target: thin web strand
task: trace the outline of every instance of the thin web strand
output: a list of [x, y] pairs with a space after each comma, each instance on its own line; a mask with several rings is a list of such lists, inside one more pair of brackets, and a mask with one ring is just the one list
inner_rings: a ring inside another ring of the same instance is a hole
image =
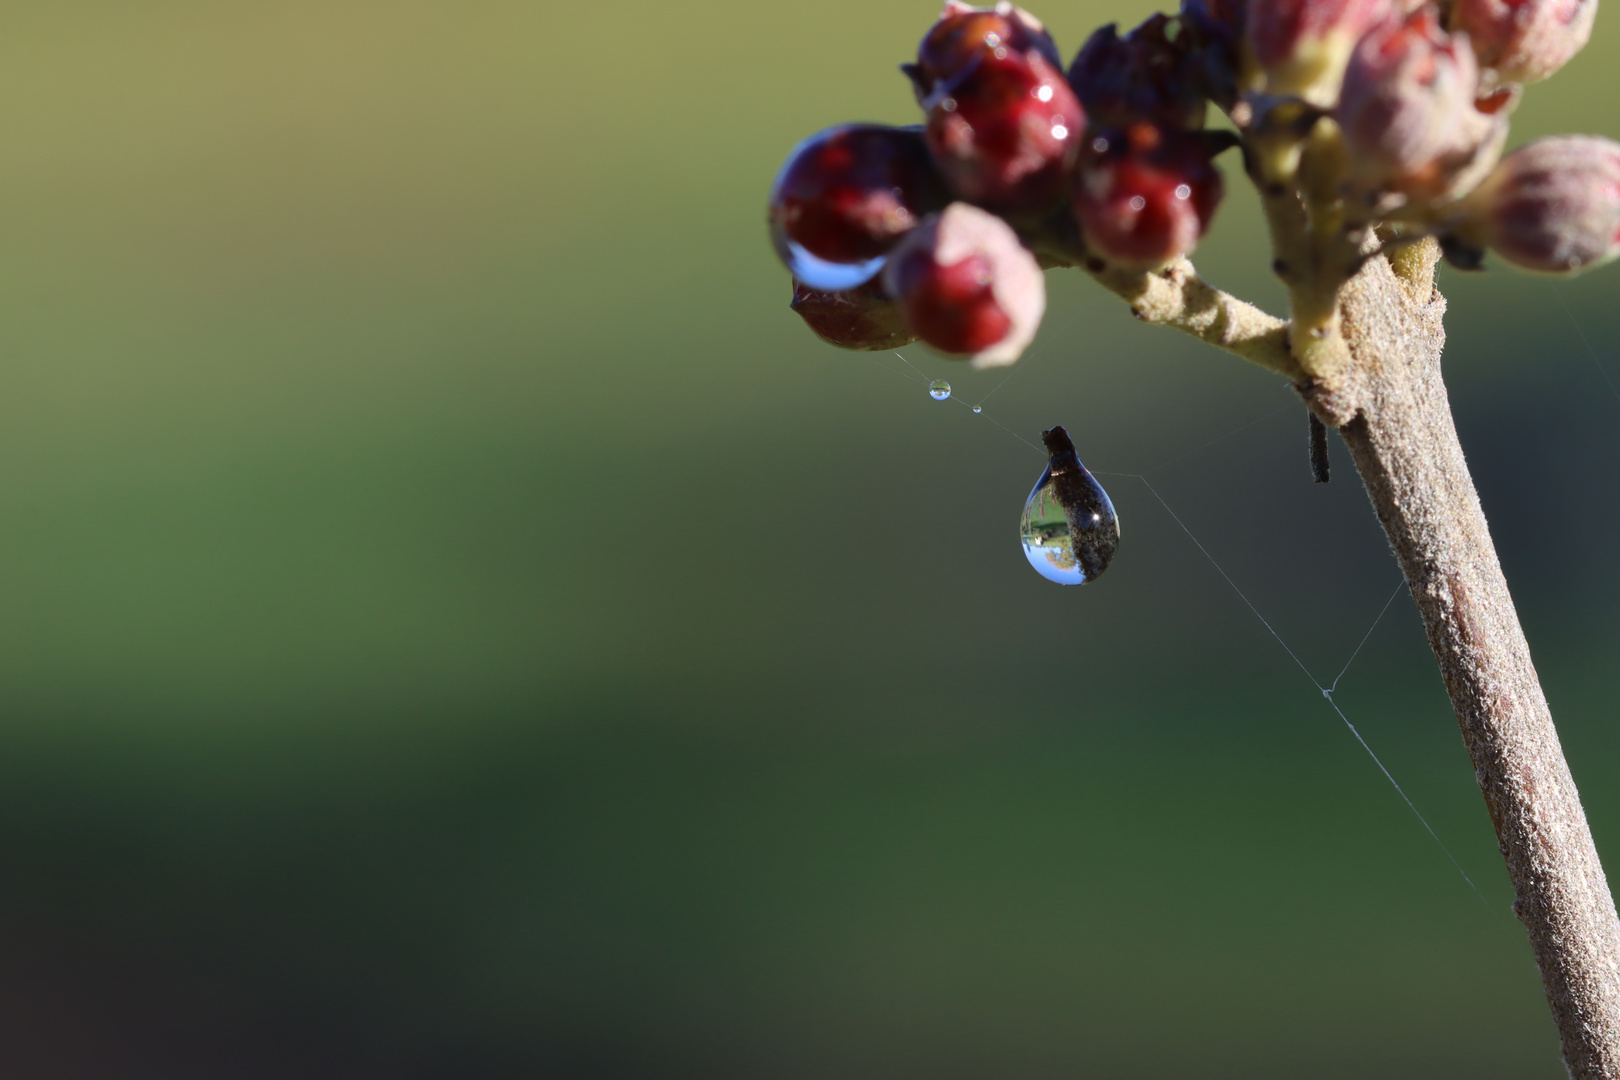
[[1599, 358], [1594, 348], [1564, 298], [1559, 294], [1558, 299], [1593, 363], [1613, 396], [1620, 402], [1620, 391]]
[[1322, 692], [1325, 699], [1376, 765], [1465, 881], [1489, 911], [1496, 911], [1460, 863], [1404, 790], [1332, 697], [1332, 690], [1324, 688]]
[[1297, 408], [1297, 404], [1291, 403], [1279, 407], [1229, 432], [1158, 464], [1141, 475], [1151, 475], [1171, 465], [1251, 428], [1283, 412]]
[[[1144, 476], [1138, 475], [1134, 477], [1142, 482], [1254, 614], [1311, 681], [1402, 799], [1466, 882], [1488, 909], [1493, 910], [1489, 902], [1433, 828], [1332, 697], [1333, 689], [1321, 684], [1198, 539]], [[1382, 618], [1382, 611], [1373, 626]]]
[[1330, 693], [1337, 688], [1338, 684], [1360, 653], [1379, 623], [1392, 605], [1405, 583], [1403, 579], [1397, 582], [1394, 590], [1343, 668], [1328, 689]]
[[898, 358], [916, 373], [923, 382], [928, 383], [932, 381], [909, 360], [896, 350], [893, 354]]
[[1146, 478], [1139, 474], [1128, 474], [1143, 483], [1176, 522], [1259, 620], [1265, 628], [1319, 690], [1324, 689], [1321, 684], [1244, 593]]

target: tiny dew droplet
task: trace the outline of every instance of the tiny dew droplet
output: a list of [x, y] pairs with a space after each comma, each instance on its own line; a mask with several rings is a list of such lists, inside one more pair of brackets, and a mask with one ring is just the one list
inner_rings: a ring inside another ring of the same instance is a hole
[[929, 394], [933, 399], [941, 401], [948, 399], [951, 395], [951, 387], [947, 380], [940, 379], [932, 381], [929, 385]]
[[1029, 495], [1020, 525], [1022, 547], [1030, 563], [1042, 576], [1058, 584], [1079, 585], [1095, 579], [1106, 570], [1119, 543], [1118, 517], [1105, 490], [1082, 464], [1066, 431], [1060, 426], [1042, 433], [1050, 455], [1049, 463]]
[[982, 408], [978, 405], [974, 405], [972, 408], [972, 413], [978, 414], [982, 412]]

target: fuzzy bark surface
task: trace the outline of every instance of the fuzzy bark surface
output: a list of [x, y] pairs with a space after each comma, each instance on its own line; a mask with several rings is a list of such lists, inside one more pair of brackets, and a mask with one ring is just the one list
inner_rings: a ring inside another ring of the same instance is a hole
[[1342, 328], [1353, 362], [1331, 378], [1295, 383], [1308, 405], [1345, 440], [1418, 607], [1448, 691], [1516, 892], [1514, 911], [1527, 930], [1561, 1040], [1565, 1064], [1574, 1080], [1620, 1080], [1620, 921], [1455, 430], [1441, 371], [1445, 301], [1433, 287], [1434, 251], [1430, 249], [1391, 261], [1371, 259], [1341, 293]]

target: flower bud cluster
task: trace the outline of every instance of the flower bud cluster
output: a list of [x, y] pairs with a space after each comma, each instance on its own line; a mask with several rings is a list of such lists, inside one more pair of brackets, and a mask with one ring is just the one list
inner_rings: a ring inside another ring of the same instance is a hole
[[1157, 268], [1192, 250], [1208, 225], [1223, 188], [1210, 158], [1223, 144], [1202, 132], [1210, 98], [1233, 93], [1237, 36], [1229, 0], [1191, 0], [1187, 17], [1156, 16], [1123, 36], [1112, 27], [1093, 35], [1065, 74], [1056, 45], [1038, 19], [1008, 2], [981, 9], [951, 0], [921, 41], [915, 63], [903, 66], [925, 118], [920, 129], [858, 125], [830, 129], [799, 145], [779, 173], [768, 207], [773, 242], [796, 280], [794, 307], [822, 338], [850, 348], [885, 348], [907, 333], [946, 353], [971, 356], [981, 365], [1012, 362], [1033, 337], [1044, 308], [1044, 286], [1033, 246], [1062, 249], [1058, 262], [1092, 261], [1143, 269]]
[[[1033, 338], [1046, 305], [1041, 266], [1082, 264], [1121, 287], [1192, 252], [1208, 229], [1224, 189], [1213, 157], [1238, 142], [1271, 207], [1303, 201], [1309, 230], [1339, 230], [1307, 241], [1310, 281], [1290, 287], [1315, 319], [1331, 319], [1333, 292], [1359, 262], [1362, 240], [1375, 225], [1398, 224], [1404, 235], [1435, 235], [1456, 264], [1477, 264], [1487, 250], [1528, 269], [1567, 274], [1609, 261], [1620, 248], [1620, 147], [1603, 139], [1548, 139], [1501, 157], [1520, 84], [1546, 78], [1571, 59], [1590, 35], [1597, 0], [1183, 0], [1178, 14], [1152, 16], [1127, 33], [1110, 24], [1093, 33], [1066, 68], [1053, 38], [1037, 18], [1008, 2], [980, 8], [949, 0], [904, 70], [923, 115], [917, 126], [849, 125], [828, 129], [798, 145], [777, 176], [767, 211], [773, 244], [796, 280], [792, 306], [823, 339], [846, 348], [891, 348], [914, 339], [981, 365], [1012, 363]], [[1205, 127], [1211, 105], [1229, 114], [1237, 133]]]

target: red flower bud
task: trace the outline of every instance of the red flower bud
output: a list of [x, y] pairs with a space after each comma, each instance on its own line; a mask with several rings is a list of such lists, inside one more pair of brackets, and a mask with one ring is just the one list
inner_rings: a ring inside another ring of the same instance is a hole
[[1620, 256], [1620, 144], [1596, 136], [1559, 136], [1534, 141], [1505, 156], [1480, 186], [1464, 200], [1462, 217], [1450, 242], [1453, 252], [1488, 247], [1514, 266], [1547, 273], [1572, 274], [1600, 265]]
[[942, 214], [928, 219], [895, 250], [884, 273], [884, 284], [899, 300], [911, 329], [930, 345], [945, 353], [972, 354], [975, 367], [998, 366], [1013, 363], [1036, 334], [1045, 306], [1044, 278], [1034, 257], [1021, 243], [1011, 228], [1002, 219], [965, 203], [952, 203]]
[[902, 70], [912, 79], [918, 99], [926, 107], [938, 84], [950, 80], [987, 55], [996, 58], [1033, 52], [1055, 69], [1062, 69], [1062, 60], [1054, 41], [1039, 20], [1026, 11], [1010, 3], [998, 3], [992, 8], [976, 8], [956, 0], [947, 0], [939, 19], [920, 42], [916, 64], [903, 66]]
[[1452, 0], [1450, 20], [1452, 29], [1466, 31], [1482, 66], [1497, 83], [1526, 83], [1545, 79], [1562, 67], [1589, 41], [1598, 4], [1596, 0]]
[[1204, 127], [1207, 99], [1201, 88], [1200, 58], [1193, 52], [1193, 36], [1180, 20], [1157, 13], [1121, 39], [1113, 23], [1097, 30], [1082, 48], [1068, 71], [1068, 79], [1084, 109], [1088, 122], [1097, 127], [1121, 127], [1142, 119], [1170, 128], [1197, 129]]
[[1157, 267], [1193, 250], [1207, 228], [1224, 191], [1220, 175], [1211, 162], [1205, 140], [1200, 135], [1163, 130], [1141, 122], [1121, 131], [1103, 133], [1093, 138], [1082, 159], [1073, 209], [1083, 229], [1087, 249], [1110, 261], [1143, 269]]
[[1391, 18], [1366, 34], [1353, 51], [1345, 76], [1336, 115], [1350, 154], [1350, 168], [1357, 185], [1368, 191], [1388, 190], [1437, 199], [1473, 185], [1494, 162], [1507, 128], [1505, 114], [1489, 115], [1476, 107], [1480, 76], [1466, 35], [1448, 35], [1441, 29], [1433, 9], [1425, 8], [1406, 18]]
[[982, 53], [976, 62], [937, 86], [930, 101], [925, 135], [936, 165], [955, 192], [965, 198], [1023, 212], [1042, 209], [1061, 196], [1076, 159], [1085, 121], [1081, 106], [1059, 71], [1036, 54], [1008, 53], [1004, 58]]
[[1255, 60], [1267, 75], [1267, 91], [1277, 94], [1295, 94], [1324, 107], [1333, 105], [1350, 52], [1366, 31], [1401, 9], [1398, 0], [1248, 0], [1247, 33]]
[[835, 346], [856, 350], [882, 350], [897, 349], [918, 339], [918, 335], [908, 328], [902, 307], [889, 296], [879, 280], [873, 280], [851, 290], [840, 292], [816, 290], [795, 279], [793, 297], [789, 305], [821, 339]]
[[769, 214], [773, 243], [782, 259], [798, 278], [819, 289], [848, 289], [872, 277], [881, 267], [881, 258], [926, 214], [947, 202], [920, 129], [850, 124], [829, 129], [799, 143], [780, 171], [770, 193]]

